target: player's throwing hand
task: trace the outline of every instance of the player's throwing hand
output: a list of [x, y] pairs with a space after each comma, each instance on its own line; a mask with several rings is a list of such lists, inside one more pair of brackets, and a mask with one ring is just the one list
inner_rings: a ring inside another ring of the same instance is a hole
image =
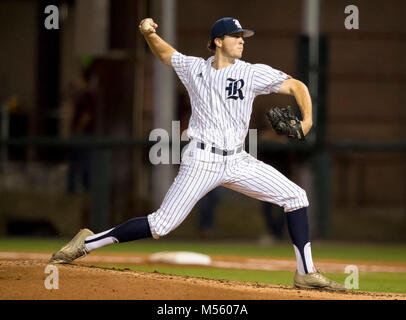
[[158, 26], [153, 20], [152, 18], [148, 18], [144, 19], [140, 22], [139, 27], [140, 32], [145, 36], [152, 33], [156, 33], [156, 29]]

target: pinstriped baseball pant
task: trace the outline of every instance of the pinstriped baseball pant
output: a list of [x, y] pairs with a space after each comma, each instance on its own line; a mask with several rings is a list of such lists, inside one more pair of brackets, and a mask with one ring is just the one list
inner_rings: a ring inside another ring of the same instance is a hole
[[148, 220], [152, 235], [156, 239], [169, 233], [181, 224], [191, 211], [195, 205], [206, 193], [219, 186], [225, 187], [262, 201], [270, 202], [283, 207], [285, 212], [290, 212], [309, 205], [305, 191], [287, 178], [270, 165], [256, 159], [245, 151], [227, 156], [211, 153], [210, 149], [202, 150], [196, 147], [196, 141], [192, 140], [187, 147], [182, 157], [179, 173], [168, 191], [159, 209], [148, 216]]

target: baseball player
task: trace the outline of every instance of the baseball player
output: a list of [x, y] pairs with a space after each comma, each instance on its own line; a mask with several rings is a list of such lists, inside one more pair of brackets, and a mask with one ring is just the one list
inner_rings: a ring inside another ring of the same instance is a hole
[[145, 217], [131, 219], [109, 230], [96, 234], [87, 229], [82, 229], [71, 241], [52, 256], [50, 263], [68, 263], [87, 254], [92, 250], [111, 244], [131, 241], [143, 238], [159, 239], [178, 227], [191, 211], [195, 204], [208, 192], [219, 186], [223, 186], [257, 199], [276, 204], [283, 207], [287, 220], [288, 230], [292, 240], [297, 262], [297, 268], [294, 278], [294, 286], [301, 288], [321, 288], [331, 290], [345, 290], [344, 286], [324, 277], [313, 265], [310, 242], [307, 209], [309, 205], [306, 192], [271, 166], [256, 159], [244, 150], [244, 141], [248, 131], [253, 102], [256, 96], [263, 94], [278, 93], [294, 96], [302, 114], [300, 128], [305, 136], [312, 126], [312, 105], [310, 96], [306, 86], [283, 72], [264, 64], [251, 64], [241, 60], [244, 47], [244, 38], [252, 36], [255, 32], [243, 28], [236, 18], [222, 18], [215, 22], [211, 29], [208, 48], [215, 54], [206, 60], [202, 58], [183, 55], [163, 40], [156, 32], [158, 26], [150, 17], [140, 22], [139, 29], [154, 55], [166, 65], [172, 67], [187, 90], [190, 98], [192, 112], [187, 131], [190, 141], [183, 154], [179, 172], [167, 193], [159, 209]]

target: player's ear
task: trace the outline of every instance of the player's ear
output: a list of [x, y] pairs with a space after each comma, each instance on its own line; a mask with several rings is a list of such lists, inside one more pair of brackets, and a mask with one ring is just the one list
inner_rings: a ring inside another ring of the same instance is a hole
[[215, 43], [217, 47], [222, 47], [222, 39], [220, 38], [215, 38], [214, 40], [214, 44]]

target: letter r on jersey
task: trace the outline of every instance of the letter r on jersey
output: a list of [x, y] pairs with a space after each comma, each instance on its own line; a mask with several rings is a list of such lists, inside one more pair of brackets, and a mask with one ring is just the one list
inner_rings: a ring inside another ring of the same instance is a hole
[[227, 81], [230, 81], [229, 85], [226, 88], [227, 94], [227, 98], [225, 99], [231, 99], [235, 100], [239, 99], [243, 100], [244, 98], [242, 91], [243, 90], [241, 90], [244, 85], [244, 80], [242, 79], [238, 80], [230, 78], [227, 78]]

